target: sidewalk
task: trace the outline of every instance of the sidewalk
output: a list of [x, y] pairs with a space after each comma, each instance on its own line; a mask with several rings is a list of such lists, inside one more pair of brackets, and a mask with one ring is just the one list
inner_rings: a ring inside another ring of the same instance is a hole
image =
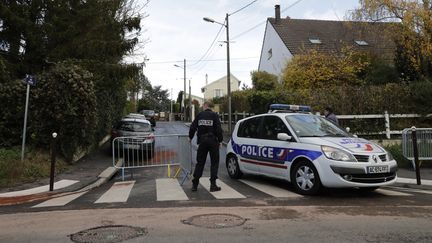
[[0, 205], [22, 203], [20, 202], [31, 201], [36, 199], [53, 197], [55, 195], [83, 190], [88, 190], [94, 187], [96, 187], [108, 181], [117, 171], [112, 165], [112, 159], [109, 153], [109, 143], [106, 143], [95, 151], [85, 156], [74, 164], [66, 171], [55, 176], [55, 182], [68, 182], [74, 184], [58, 189], [54, 186], [54, 191], [50, 192], [44, 189], [49, 183], [49, 178], [42, 179], [36, 182], [25, 184], [10, 188], [4, 188], [0, 189]]

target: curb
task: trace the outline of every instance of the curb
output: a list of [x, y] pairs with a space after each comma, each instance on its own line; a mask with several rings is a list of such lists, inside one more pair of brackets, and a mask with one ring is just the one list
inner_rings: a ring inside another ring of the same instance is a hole
[[0, 206], [12, 205], [16, 205], [30, 202], [38, 200], [43, 200], [50, 199], [83, 192], [91, 190], [104, 184], [108, 181], [117, 173], [123, 162], [122, 160], [119, 160], [115, 166], [108, 167], [102, 172], [97, 176], [98, 179], [90, 184], [82, 188], [75, 191], [61, 191], [45, 192], [27, 195], [11, 197], [0, 197]]

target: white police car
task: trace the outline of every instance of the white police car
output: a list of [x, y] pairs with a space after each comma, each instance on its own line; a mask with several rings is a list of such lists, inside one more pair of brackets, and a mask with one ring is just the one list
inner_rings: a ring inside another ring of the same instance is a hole
[[328, 120], [319, 116], [311, 114], [309, 106], [300, 106], [273, 104], [269, 113], [248, 117], [237, 122], [227, 149], [226, 164], [229, 176], [236, 179], [241, 177], [243, 173], [258, 174], [284, 179], [291, 182], [298, 193], [308, 195], [317, 193], [322, 186], [334, 188], [347, 187], [357, 187], [364, 190], [373, 190], [379, 187], [391, 184], [396, 181], [397, 164], [390, 153], [375, 143], [352, 136]]

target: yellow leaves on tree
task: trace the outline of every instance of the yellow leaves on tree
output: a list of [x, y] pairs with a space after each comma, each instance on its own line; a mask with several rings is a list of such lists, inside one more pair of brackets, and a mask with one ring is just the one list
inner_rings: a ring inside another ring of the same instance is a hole
[[[432, 76], [432, 70], [430, 70], [430, 66], [432, 58], [432, 8], [430, 0], [360, 0], [360, 7], [351, 15], [352, 19], [357, 20], [372, 21], [376, 22], [389, 21], [400, 23], [400, 25], [396, 25], [392, 32], [394, 38], [398, 46], [398, 55], [396, 59], [396, 65], [399, 61], [399, 68], [406, 72], [414, 72], [413, 76], [417, 78], [421, 76]], [[400, 63], [402, 61], [406, 63]]]
[[369, 64], [367, 58], [363, 55], [359, 54], [348, 48], [344, 48], [341, 53], [324, 53], [313, 50], [308, 51], [303, 54], [294, 56], [285, 69], [283, 75], [284, 86], [289, 89], [299, 89], [307, 91], [311, 89], [333, 87], [351, 85], [360, 85], [364, 83], [363, 79], [359, 78], [359, 76]]

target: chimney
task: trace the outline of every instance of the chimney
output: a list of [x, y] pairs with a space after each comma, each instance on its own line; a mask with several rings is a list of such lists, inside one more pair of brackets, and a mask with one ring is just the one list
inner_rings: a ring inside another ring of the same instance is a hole
[[280, 21], [280, 5], [275, 5], [275, 23], [279, 23]]
[[205, 83], [207, 86], [208, 82], [208, 74], [206, 74], [205, 77]]

